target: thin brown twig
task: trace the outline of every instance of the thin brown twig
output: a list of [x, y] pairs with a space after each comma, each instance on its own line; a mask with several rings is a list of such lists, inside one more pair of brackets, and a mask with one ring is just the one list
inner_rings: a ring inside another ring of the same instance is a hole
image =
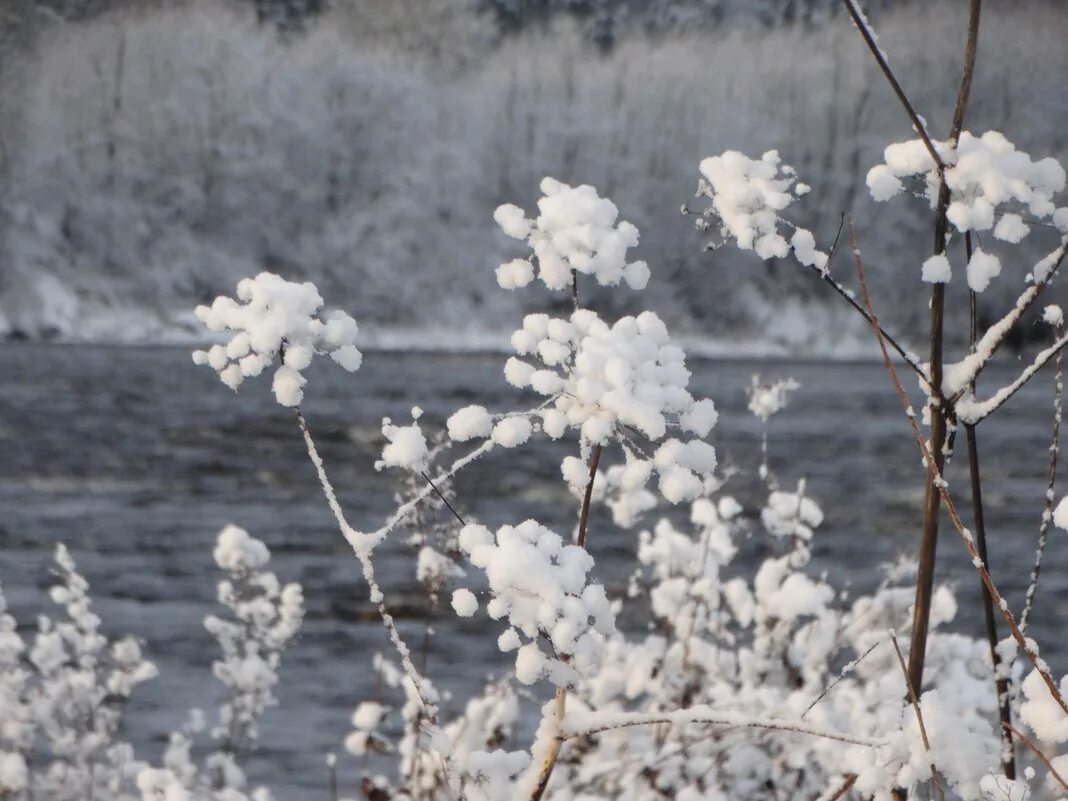
[[832, 795], [825, 799], [825, 801], [839, 801], [852, 787], [858, 778], [857, 774], [848, 774], [842, 784]]
[[1065, 790], [1068, 790], [1068, 784], [1065, 780], [1058, 772], [1046, 756], [1031, 740], [1018, 730], [1009, 724], [1002, 724], [1006, 727], [1043, 763], [1054, 778]]
[[462, 526], [466, 526], [464, 518], [460, 515], [440, 489], [435, 485], [428, 472], [424, 470], [420, 473], [431, 488], [443, 502], [448, 509]]
[[[992, 598], [986, 587], [980, 582], [980, 592], [993, 674], [996, 700], [1002, 724], [1011, 724], [1011, 709], [1009, 705], [1009, 677], [1002, 669], [1002, 661], [998, 649], [999, 639]], [[975, 425], [965, 424], [973, 518], [977, 549], [982, 560], [989, 565], [977, 432]], [[1005, 776], [1010, 779], [1016, 779], [1015, 754], [1011, 731], [1003, 726], [1001, 730], [1002, 746], [1001, 762]], [[978, 341], [977, 292], [969, 291], [969, 335], [971, 352], [975, 353]], [[972, 254], [972, 240], [970, 231], [964, 238], [966, 257], [970, 261]], [[970, 386], [973, 393], [977, 382], [973, 377]]]
[[945, 169], [945, 165], [927, 131], [926, 126], [902, 88], [880, 47], [876, 41], [865, 16], [854, 0], [843, 0], [847, 10], [881, 70], [912, 122], [914, 128], [918, 133], [940, 172]]
[[891, 630], [890, 635], [891, 641], [906, 683], [909, 700], [914, 710], [923, 744], [931, 760], [929, 764], [932, 783], [939, 801], [945, 801], [944, 791], [938, 776], [938, 772], [931, 755], [931, 748], [916, 689], [912, 682], [895, 633]]
[[[1051, 696], [1068, 716], [1068, 705], [1049, 671], [1028, 640], [1023, 636], [1007, 603], [994, 583], [976, 549], [972, 535], [964, 525], [949, 494], [948, 485], [940, 473], [937, 473], [935, 483], [952, 525], [967, 550], [973, 565], [1008, 625], [1013, 637], [1044, 681]], [[878, 327], [873, 325], [873, 329], [883, 356], [883, 361], [902, 406], [925, 465], [932, 465], [931, 453], [916, 421], [916, 417], [896, 371]], [[850, 225], [850, 237], [853, 247], [854, 258], [864, 301], [869, 313], [875, 316], [868, 290], [861, 256], [852, 225]]]

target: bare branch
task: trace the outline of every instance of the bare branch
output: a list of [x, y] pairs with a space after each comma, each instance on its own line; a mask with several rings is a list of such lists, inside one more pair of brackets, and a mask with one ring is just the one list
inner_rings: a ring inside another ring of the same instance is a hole
[[[895, 633], [891, 631], [890, 636], [907, 688], [909, 700], [914, 710], [923, 744], [930, 757], [931, 751], [930, 744], [916, 690], [911, 680]], [[929, 767], [931, 775], [932, 784], [939, 801], [945, 801], [944, 791], [938, 777], [938, 773], [932, 757]]]
[[[948, 485], [940, 473], [936, 471], [934, 484], [942, 500], [954, 529], [965, 546], [973, 565], [1006, 621], [1015, 640], [1039, 674], [1053, 698], [1068, 716], [1068, 707], [1053, 677], [1028, 640], [1023, 636], [1007, 603], [995, 585], [975, 547], [972, 535], [963, 524], [948, 491]], [[934, 464], [931, 453], [916, 421], [916, 416], [891, 360], [880, 330], [876, 324], [872, 327], [883, 355], [884, 364], [889, 374], [927, 468]], [[850, 234], [859, 281], [865, 305], [871, 315], [875, 317], [868, 290], [861, 256], [852, 227], [850, 225]]]
[[[1054, 404], [1051, 440], [1049, 448], [1049, 462], [1047, 486], [1034, 563], [1025, 597], [1025, 602], [1020, 621], [1021, 632], [1026, 632], [1037, 591], [1040, 573], [1050, 525], [1052, 518], [1058, 464], [1059, 446], [1059, 433], [1062, 416], [1063, 384], [1062, 354], [1058, 352], [1055, 363], [1054, 386]], [[1063, 328], [1058, 325], [1057, 334], [1063, 334]]]
[[884, 52], [878, 45], [874, 34], [866, 17], [854, 0], [843, 0], [849, 14], [880, 68], [908, 115], [914, 128], [921, 138], [940, 172], [944, 171], [945, 165], [927, 132], [926, 125], [905, 93], [890, 66]]
[[736, 728], [752, 728], [801, 734], [873, 748], [883, 745], [884, 741], [845, 734], [807, 725], [795, 720], [753, 717], [731, 712], [717, 712], [707, 705], [703, 705], [669, 712], [645, 713], [620, 713], [590, 714], [577, 724], [573, 722], [561, 729], [560, 738], [567, 740], [625, 728], [659, 724], [681, 724], [701, 723]]

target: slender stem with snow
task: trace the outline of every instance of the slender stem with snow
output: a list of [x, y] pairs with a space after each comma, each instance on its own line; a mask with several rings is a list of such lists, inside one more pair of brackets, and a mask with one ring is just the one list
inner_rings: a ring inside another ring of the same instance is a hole
[[[1049, 454], [1048, 478], [1044, 506], [1039, 531], [1034, 563], [1030, 576], [1020, 620], [1021, 631], [1026, 632], [1030, 619], [1038, 586], [1042, 563], [1052, 517], [1058, 464], [1059, 446], [1059, 434], [1062, 415], [1063, 385], [1062, 354], [1058, 352], [1056, 357], [1054, 379], [1054, 398], [1052, 430]], [[1063, 334], [1063, 328], [1058, 325], [1057, 334]]]
[[[1039, 656], [1032, 642], [1024, 637], [1006, 601], [994, 583], [976, 549], [972, 535], [964, 525], [949, 494], [948, 484], [939, 471], [935, 476], [935, 484], [954, 529], [965, 546], [974, 567], [1004, 617], [1015, 640], [1041, 677], [1052, 697], [1068, 716], [1068, 706], [1046, 664]], [[872, 326], [883, 356], [883, 360], [923, 458], [923, 464], [928, 467], [933, 464], [932, 455], [916, 421], [916, 416], [898, 376], [878, 326]], [[850, 233], [856, 267], [864, 301], [870, 313], [875, 316], [868, 291], [861, 255], [851, 226]]]
[[718, 711], [706, 705], [667, 712], [643, 713], [592, 713], [582, 716], [576, 721], [566, 721], [559, 734], [562, 739], [567, 740], [591, 736], [599, 733], [638, 726], [661, 724], [677, 725], [690, 724], [707, 724], [735, 728], [752, 728], [802, 734], [836, 741], [848, 744], [876, 748], [885, 743], [880, 740], [846, 734], [808, 725], [798, 720], [756, 717], [725, 711]]
[[[931, 748], [921, 708], [916, 689], [912, 682], [895, 633], [891, 630], [890, 638], [907, 687], [907, 693], [915, 714], [922, 741], [926, 752], [931, 756]], [[945, 801], [944, 793], [935, 763], [932, 756], [929, 764], [932, 783], [937, 797], [939, 801]]]

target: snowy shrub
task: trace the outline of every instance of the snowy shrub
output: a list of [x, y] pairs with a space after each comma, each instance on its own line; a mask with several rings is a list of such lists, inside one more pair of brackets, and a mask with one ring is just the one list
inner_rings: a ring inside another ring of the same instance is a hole
[[143, 645], [129, 637], [111, 641], [101, 631], [101, 621], [92, 610], [89, 588], [65, 546], [58, 545], [54, 557], [59, 582], [50, 589], [50, 597], [63, 613], [59, 618], [40, 617], [32, 643], [22, 639], [0, 593], [0, 798], [6, 801], [106, 799], [110, 801], [263, 801], [270, 796], [265, 790], [250, 791], [237, 759], [256, 743], [258, 721], [264, 710], [276, 702], [270, 689], [275, 685], [282, 651], [299, 630], [303, 614], [302, 588], [297, 584], [280, 585], [274, 574], [264, 570], [270, 555], [264, 544], [235, 526], [227, 526], [219, 535], [214, 554], [217, 565], [229, 576], [219, 584], [219, 600], [230, 612], [230, 617], [207, 616], [204, 623], [221, 645], [223, 657], [214, 664], [214, 674], [228, 691], [211, 738], [219, 744], [199, 768], [191, 759], [192, 737], [206, 726], [203, 713], [193, 709], [188, 726], [171, 735], [160, 770], [149, 767], [120, 736], [126, 701], [139, 685], [157, 676], [156, 667], [143, 656]]

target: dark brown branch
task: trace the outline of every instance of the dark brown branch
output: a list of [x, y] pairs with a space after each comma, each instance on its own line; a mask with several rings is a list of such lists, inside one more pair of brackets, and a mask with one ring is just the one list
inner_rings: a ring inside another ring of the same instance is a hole
[[1068, 790], [1068, 784], [1053, 766], [1050, 761], [1040, 749], [1028, 738], [1018, 730], [1007, 724], [1002, 724], [1007, 726], [1010, 731], [1043, 763], [1054, 778], [1065, 790]]
[[[986, 586], [980, 582], [980, 587], [985, 625], [995, 681], [996, 697], [1000, 719], [1003, 725], [1002, 732], [1004, 751], [1002, 755], [1003, 770], [1007, 778], [1014, 779], [1016, 775], [1011, 728], [1011, 710], [1009, 704], [1009, 689], [1007, 675], [1003, 675], [1000, 656], [997, 648], [999, 640], [992, 596]], [[973, 519], [977, 551], [983, 563], [989, 565], [983, 505], [976, 429], [974, 425], [965, 425], [968, 453]]]
[[830, 796], [825, 801], [839, 801], [852, 787], [858, 778], [857, 774], [848, 774], [840, 787]]
[[[940, 173], [945, 170], [945, 164], [930, 138], [925, 125], [894, 74], [883, 52], [876, 42], [865, 17], [854, 0], [843, 0], [847, 10], [881, 70], [912, 122], [914, 128], [923, 141]], [[970, 75], [968, 81], [970, 86]]]
[[[585, 546], [592, 495], [602, 449], [601, 445], [593, 445], [589, 463], [589, 477], [580, 510], [578, 527], [574, 543], [581, 547]], [[540, 764], [537, 783], [529, 797], [529, 801], [539, 801], [544, 794], [559, 756], [563, 741], [558, 737], [551, 742], [548, 751]], [[560, 686], [555, 692], [554, 705], [554, 715], [558, 726], [563, 723], [566, 707], [567, 690]], [[567, 661], [569, 657], [563, 656], [562, 661]]]
[[[974, 567], [1009, 627], [1014, 639], [1045, 683], [1051, 696], [1068, 716], [1068, 705], [1044, 662], [1021, 632], [1007, 603], [995, 585], [977, 551], [971, 534], [964, 525], [949, 494], [948, 485], [939, 472], [935, 477], [934, 485], [938, 490], [953, 527], [964, 545]], [[892, 361], [878, 326], [872, 325], [873, 330], [883, 356], [883, 361], [899, 399], [925, 466], [933, 464], [932, 455], [916, 421], [916, 417]], [[875, 317], [865, 278], [862, 259], [852, 226], [850, 226], [850, 237], [853, 247], [854, 259], [865, 306], [871, 315]]]

